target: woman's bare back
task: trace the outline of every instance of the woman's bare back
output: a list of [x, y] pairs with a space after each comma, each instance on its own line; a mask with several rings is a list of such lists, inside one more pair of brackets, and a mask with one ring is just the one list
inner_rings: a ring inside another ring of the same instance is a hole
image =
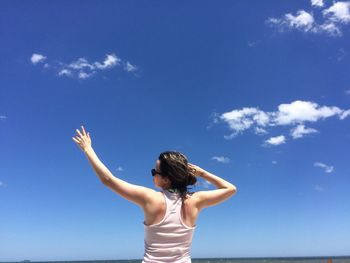
[[[150, 206], [146, 206], [145, 211], [145, 225], [152, 225], [161, 222], [165, 215], [166, 211], [166, 203], [162, 192], [155, 192], [151, 198]], [[190, 227], [194, 227], [200, 211], [196, 208], [195, 203], [195, 199], [194, 195], [188, 195], [188, 197], [183, 203], [181, 209], [181, 216], [182, 220], [185, 225]]]

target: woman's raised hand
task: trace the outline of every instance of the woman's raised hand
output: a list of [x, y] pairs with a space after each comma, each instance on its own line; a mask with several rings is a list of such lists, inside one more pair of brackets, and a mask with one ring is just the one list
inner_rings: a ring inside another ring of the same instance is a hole
[[205, 174], [205, 170], [196, 165], [189, 163], [188, 164], [189, 168], [193, 170], [194, 170], [193, 175], [199, 177], [201, 177], [204, 172]]
[[79, 131], [79, 129], [76, 129], [77, 133], [78, 134], [74, 137], [71, 138], [75, 141], [82, 151], [84, 151], [84, 152], [91, 147], [91, 139], [89, 133], [89, 131], [87, 134], [83, 126], [81, 126], [82, 130], [82, 132]]

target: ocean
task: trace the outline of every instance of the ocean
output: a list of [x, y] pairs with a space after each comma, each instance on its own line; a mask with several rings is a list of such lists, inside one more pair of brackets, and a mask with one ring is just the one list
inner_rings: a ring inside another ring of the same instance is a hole
[[[350, 263], [350, 256], [346, 256], [338, 257], [328, 256], [330, 257], [299, 257], [277, 258], [192, 258], [192, 263]], [[31, 261], [27, 260], [18, 262], [23, 263], [141, 263], [142, 259], [130, 259], [128, 260], [103, 260], [81, 261]], [[9, 263], [7, 262], [0, 262], [1, 263]]]

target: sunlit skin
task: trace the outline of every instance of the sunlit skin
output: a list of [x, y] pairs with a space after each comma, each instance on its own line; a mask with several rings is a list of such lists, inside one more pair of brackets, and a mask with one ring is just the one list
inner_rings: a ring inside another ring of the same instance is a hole
[[[159, 198], [159, 193], [149, 188], [129, 183], [113, 175], [98, 157], [93, 148], [89, 132], [85, 132], [85, 127], [81, 126], [81, 131], [76, 129], [77, 134], [72, 139], [85, 154], [91, 166], [102, 183], [115, 192], [124, 198], [140, 206], [145, 213], [145, 217], [151, 225], [153, 219], [155, 218], [154, 211], [150, 211], [150, 205], [156, 202]], [[198, 191], [194, 193], [189, 205], [197, 209], [192, 211], [197, 211], [197, 214], [190, 213], [188, 221], [188, 225], [194, 225], [199, 212], [201, 209], [221, 203], [231, 196], [236, 193], [237, 189], [234, 185], [194, 164], [188, 163], [187, 164], [189, 168], [194, 171], [194, 176], [200, 177], [215, 185], [218, 189], [207, 191]], [[165, 176], [156, 173], [153, 179], [154, 186], [163, 190], [168, 190], [171, 186], [171, 181]], [[158, 172], [162, 172], [160, 168], [161, 160], [156, 160], [154, 169]]]

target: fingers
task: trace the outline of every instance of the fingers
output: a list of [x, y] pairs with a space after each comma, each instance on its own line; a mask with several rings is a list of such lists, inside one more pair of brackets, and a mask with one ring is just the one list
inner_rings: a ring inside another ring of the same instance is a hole
[[83, 139], [77, 136], [73, 137], [71, 138], [74, 138], [76, 141], [81, 142], [82, 140]]
[[76, 129], [76, 130], [80, 137], [84, 137], [83, 136], [79, 130], [80, 129]]
[[87, 135], [85, 130], [83, 126], [81, 126], [83, 133], [84, 137], [85, 136]]
[[91, 145], [91, 141], [89, 131], [88, 134], [83, 126], [81, 126], [82, 131], [81, 131], [78, 129], [76, 129], [77, 135], [76, 134], [73, 138], [72, 136], [73, 141], [74, 141], [82, 148], [84, 148], [90, 145]]
[[190, 163], [188, 163], [188, 166], [192, 168], [195, 168], [196, 166], [194, 164]]
[[79, 144], [81, 142], [76, 139], [77, 138], [72, 137], [72, 138], [75, 142]]

